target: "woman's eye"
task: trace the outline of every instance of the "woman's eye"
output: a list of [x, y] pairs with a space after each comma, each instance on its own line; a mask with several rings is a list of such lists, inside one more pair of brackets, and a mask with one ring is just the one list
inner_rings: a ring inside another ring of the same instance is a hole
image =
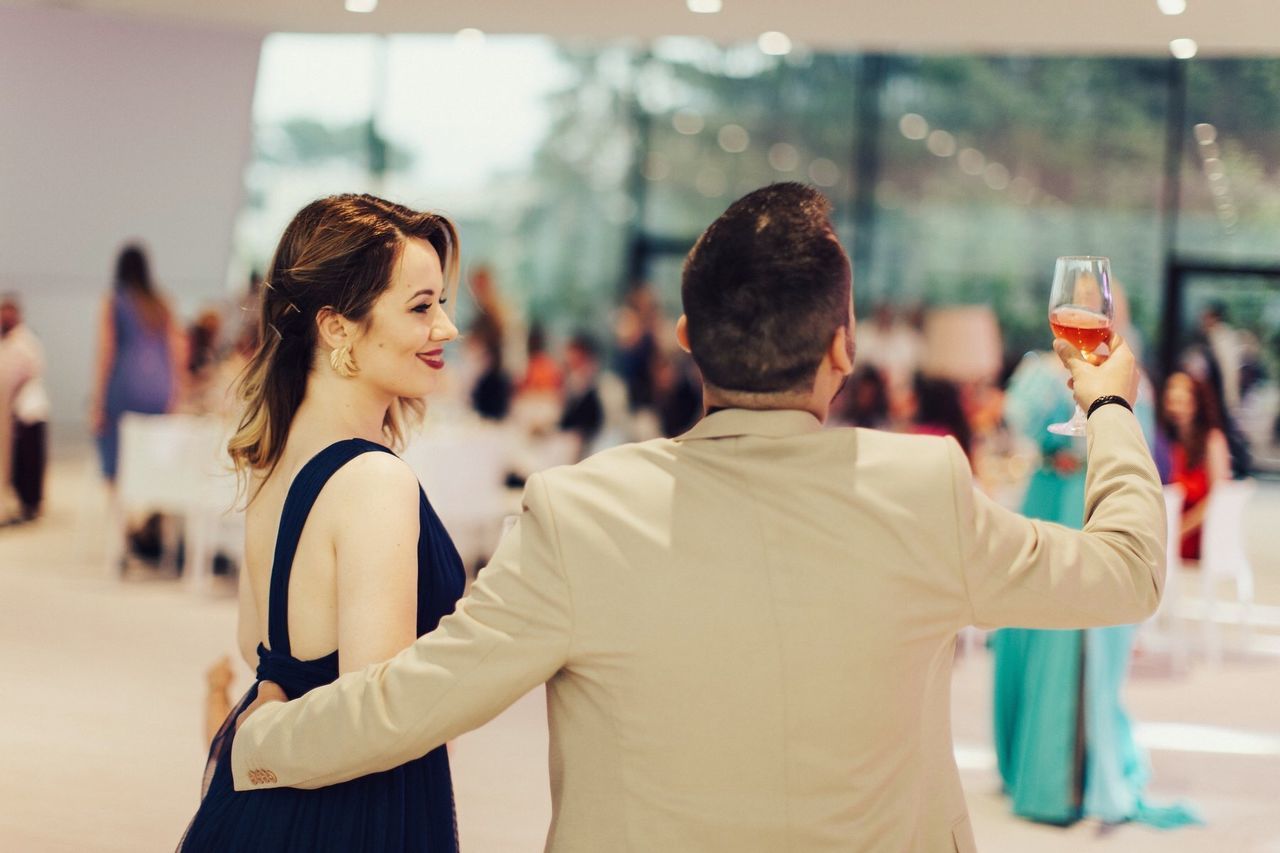
[[427, 303], [414, 307], [412, 310], [417, 313], [425, 313], [429, 312], [433, 305], [432, 303]]

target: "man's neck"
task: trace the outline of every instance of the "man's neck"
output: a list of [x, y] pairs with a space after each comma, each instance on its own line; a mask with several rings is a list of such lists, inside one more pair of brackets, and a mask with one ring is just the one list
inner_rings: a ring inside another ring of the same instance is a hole
[[704, 410], [708, 413], [718, 410], [733, 408], [761, 411], [776, 410], [782, 411], [791, 410], [805, 411], [811, 413], [820, 421], [825, 423], [829, 410], [829, 404], [821, 402], [815, 394], [784, 393], [776, 394], [763, 394], [744, 392], [731, 392], [704, 385], [703, 394]]

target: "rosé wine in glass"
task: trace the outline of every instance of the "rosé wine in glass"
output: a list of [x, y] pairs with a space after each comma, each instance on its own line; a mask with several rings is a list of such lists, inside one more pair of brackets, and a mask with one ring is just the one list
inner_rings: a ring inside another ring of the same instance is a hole
[[[1071, 343], [1091, 362], [1098, 363], [1102, 358], [1096, 353], [1112, 338], [1113, 308], [1109, 260], [1103, 257], [1087, 256], [1057, 258], [1049, 302], [1049, 323], [1055, 337]], [[1070, 421], [1050, 425], [1047, 430], [1058, 435], [1081, 436], [1086, 434], [1086, 417], [1078, 404]]]

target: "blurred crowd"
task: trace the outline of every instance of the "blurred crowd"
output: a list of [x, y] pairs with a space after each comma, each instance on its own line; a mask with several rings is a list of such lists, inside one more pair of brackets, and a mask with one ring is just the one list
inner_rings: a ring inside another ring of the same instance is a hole
[[[432, 401], [428, 416], [463, 423], [469, 418], [513, 426], [534, 442], [553, 437], [573, 443], [567, 462], [622, 442], [682, 434], [702, 416], [701, 382], [696, 367], [675, 342], [674, 321], [652, 286], [638, 285], [621, 299], [608, 324], [592, 329], [552, 331], [541, 318], [525, 319], [506, 299], [491, 269], [478, 265], [469, 275], [463, 297], [470, 320], [452, 354], [446, 392]], [[969, 456], [980, 480], [996, 498], [1016, 506], [1018, 490], [1038, 465], [1057, 466], [1069, 475], [1080, 461], [1078, 452], [1047, 455], [1033, 438], [1012, 429], [1005, 411], [1005, 391], [1027, 361], [1006, 356], [994, 312], [986, 306], [929, 307], [882, 304], [863, 315], [856, 330], [857, 369], [832, 407], [832, 424], [954, 437]], [[185, 322], [156, 284], [144, 248], [129, 244], [120, 252], [100, 314], [90, 418], [105, 479], [115, 480], [119, 421], [125, 412], [206, 414], [231, 419], [235, 414], [234, 382], [260, 341], [258, 306], [261, 279], [255, 274], [240, 298], [206, 306]], [[1258, 342], [1232, 327], [1222, 305], [1204, 311], [1199, 334], [1183, 352], [1173, 373], [1146, 389], [1158, 423], [1153, 448], [1163, 479], [1183, 485], [1187, 503], [1187, 556], [1195, 554], [1194, 530], [1214, 482], [1250, 473], [1251, 442], [1280, 428], [1275, 420], [1258, 430], [1255, 397], [1268, 383]], [[37, 518], [42, 501], [49, 401], [42, 382], [44, 358], [37, 335], [25, 324], [17, 295], [0, 299], [0, 445], [11, 450], [0, 454], [0, 520], [11, 523]], [[507, 485], [517, 486], [528, 472], [514, 466]], [[1120, 307], [1116, 325], [1127, 330], [1127, 311]], [[1136, 331], [1126, 330], [1127, 339], [1140, 346]], [[1241, 422], [1252, 423], [1250, 438]]]

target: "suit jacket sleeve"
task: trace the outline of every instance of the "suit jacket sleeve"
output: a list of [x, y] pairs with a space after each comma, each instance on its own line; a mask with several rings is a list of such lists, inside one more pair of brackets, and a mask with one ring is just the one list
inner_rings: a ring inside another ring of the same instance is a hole
[[522, 514], [455, 613], [443, 619], [438, 627], [390, 660], [344, 676], [293, 701], [262, 706], [235, 734], [231, 758], [236, 790], [270, 787], [317, 788], [388, 769], [421, 756], [459, 734], [484, 724], [533, 687], [549, 679], [566, 662], [572, 631], [570, 591], [560, 561], [559, 545], [545, 484], [536, 476], [527, 483]]
[[1084, 526], [1080, 531], [1042, 521], [1031, 520], [1000, 507], [975, 488], [967, 461], [953, 441], [950, 446], [959, 560], [969, 602], [969, 623], [984, 627], [1076, 628], [1141, 622], [1155, 611], [1163, 587], [1166, 555], [1166, 524], [1161, 486], [1137, 419], [1121, 406], [1102, 406], [1089, 418]]

